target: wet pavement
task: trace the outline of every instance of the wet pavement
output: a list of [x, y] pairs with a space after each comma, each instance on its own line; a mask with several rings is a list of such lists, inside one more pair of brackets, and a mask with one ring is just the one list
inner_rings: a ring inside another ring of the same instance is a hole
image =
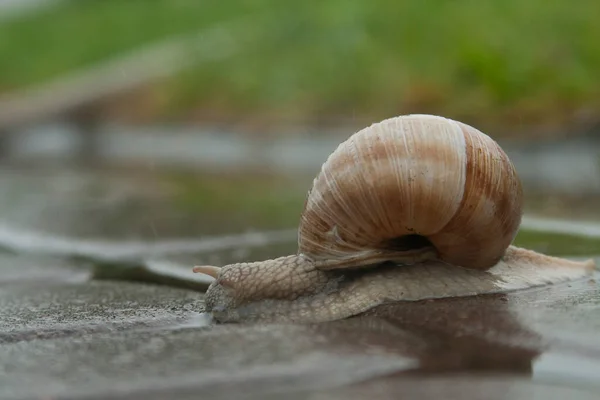
[[[600, 290], [596, 278], [508, 294], [395, 304], [379, 308], [355, 318], [323, 324], [211, 325], [203, 313], [202, 291], [206, 282], [188, 270], [196, 262], [221, 263], [278, 256], [295, 250], [295, 235], [279, 231], [233, 235], [203, 227], [184, 226], [182, 230], [196, 231], [192, 239], [177, 239], [177, 223], [157, 224], [158, 219], [172, 216], [152, 191], [143, 192], [148, 183], [107, 185], [89, 194], [88, 179], [36, 177], [13, 179], [6, 173], [0, 177], [0, 187], [11, 189], [0, 192], [4, 233], [0, 237], [0, 399], [201, 399], [330, 399], [399, 398], [422, 399], [595, 399], [600, 398]], [[122, 232], [108, 223], [125, 214], [124, 205], [150, 203], [158, 232], [153, 240], [143, 239], [144, 210], [137, 210], [133, 218], [118, 224]]]

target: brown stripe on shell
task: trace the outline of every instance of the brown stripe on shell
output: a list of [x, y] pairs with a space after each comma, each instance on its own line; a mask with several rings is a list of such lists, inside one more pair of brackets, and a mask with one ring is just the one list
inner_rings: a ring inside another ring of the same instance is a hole
[[442, 260], [452, 264], [475, 269], [488, 269], [498, 262], [516, 235], [521, 220], [522, 206], [522, 192], [521, 185], [515, 169], [508, 157], [496, 142], [488, 136], [468, 125], [457, 122], [464, 133], [467, 143], [467, 177], [463, 202], [453, 219], [437, 234], [428, 238], [436, 247]]

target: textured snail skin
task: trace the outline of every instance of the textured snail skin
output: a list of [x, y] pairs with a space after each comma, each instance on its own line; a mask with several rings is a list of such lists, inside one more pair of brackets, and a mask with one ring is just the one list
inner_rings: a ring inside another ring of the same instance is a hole
[[221, 268], [218, 278], [210, 286], [205, 297], [206, 310], [217, 322], [279, 322], [312, 323], [332, 321], [357, 315], [379, 305], [400, 301], [414, 301], [439, 298], [510, 292], [514, 290], [564, 282], [592, 275], [596, 264], [591, 260], [575, 261], [545, 255], [526, 249], [510, 246], [500, 261], [487, 271], [462, 268], [436, 261], [427, 261], [401, 266], [391, 263], [375, 265], [368, 269], [322, 271], [315, 268], [314, 263], [302, 256], [289, 256], [260, 262], [233, 264]]
[[385, 120], [357, 132], [339, 146], [324, 163], [309, 192], [298, 226], [298, 254], [265, 261], [227, 265], [221, 268], [209, 266], [197, 267], [193, 270], [215, 277], [205, 296], [206, 309], [217, 321], [226, 322], [262, 320], [318, 322], [344, 318], [358, 314], [385, 302], [413, 300], [503, 292], [576, 279], [590, 274], [594, 267], [593, 261], [579, 262], [551, 257], [511, 245], [518, 231], [522, 216], [523, 191], [514, 166], [498, 144], [488, 136], [468, 125], [442, 117], [426, 115], [408, 115]]

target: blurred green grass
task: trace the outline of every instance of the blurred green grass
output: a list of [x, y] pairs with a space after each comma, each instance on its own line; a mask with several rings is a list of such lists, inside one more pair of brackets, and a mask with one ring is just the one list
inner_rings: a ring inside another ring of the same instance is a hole
[[239, 8], [243, 3], [223, 2], [219, 4], [211, 2], [148, 0], [65, 0], [22, 17], [5, 20], [0, 22], [0, 89], [11, 90], [26, 85], [38, 83], [76, 69], [94, 64], [142, 45], [174, 35], [198, 30], [211, 24], [216, 20], [233, 16], [245, 10]]
[[256, 19], [248, 28], [231, 34], [243, 44], [231, 58], [203, 64], [170, 80], [160, 88], [166, 100], [166, 112], [179, 117], [201, 105], [241, 115], [254, 113], [277, 114], [301, 118], [344, 115], [379, 117], [408, 112], [433, 112], [477, 123], [521, 124], [531, 122], [548, 124], [564, 122], [586, 108], [600, 109], [600, 86], [596, 77], [600, 67], [599, 36], [600, 1], [581, 0], [576, 3], [538, 0], [469, 1], [374, 1], [342, 0], [291, 2], [268, 0], [232, 0], [217, 2], [199, 2], [188, 0], [80, 0], [65, 2], [39, 13], [0, 24], [0, 90], [5, 91], [36, 83], [123, 53], [140, 45], [181, 33], [192, 33], [241, 17]]
[[297, 225], [307, 193], [308, 183], [303, 179], [294, 180], [282, 177], [273, 177], [242, 175], [227, 176], [203, 174], [199, 175], [180, 172], [165, 175], [165, 180], [174, 186], [176, 194], [174, 200], [175, 206], [191, 215], [200, 215], [199, 220], [206, 220], [208, 216], [220, 216], [224, 219], [236, 220], [248, 227], [255, 229], [285, 229]]

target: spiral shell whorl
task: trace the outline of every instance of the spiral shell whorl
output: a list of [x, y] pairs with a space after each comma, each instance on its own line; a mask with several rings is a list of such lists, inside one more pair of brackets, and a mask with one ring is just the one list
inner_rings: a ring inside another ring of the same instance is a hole
[[521, 220], [522, 206], [522, 188], [514, 167], [506, 155], [494, 140], [474, 128], [462, 123], [441, 117], [425, 115], [409, 115], [388, 119], [357, 132], [344, 142], [329, 156], [314, 181], [308, 196], [299, 226], [299, 253], [314, 260], [336, 260], [368, 250], [385, 249], [396, 239], [408, 235], [418, 235], [426, 238], [434, 245], [440, 259], [446, 262], [468, 268], [486, 269], [495, 264], [515, 237]]

